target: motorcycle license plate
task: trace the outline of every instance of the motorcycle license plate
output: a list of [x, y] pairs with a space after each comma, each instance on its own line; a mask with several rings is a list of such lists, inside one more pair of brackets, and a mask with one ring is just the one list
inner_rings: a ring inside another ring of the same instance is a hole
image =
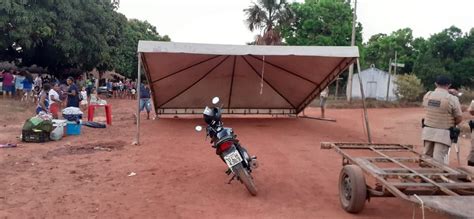
[[225, 156], [224, 155], [224, 159], [229, 168], [231, 168], [236, 165], [242, 162], [243, 160], [241, 156], [240, 155], [236, 149], [235, 151], [234, 151], [230, 153]]

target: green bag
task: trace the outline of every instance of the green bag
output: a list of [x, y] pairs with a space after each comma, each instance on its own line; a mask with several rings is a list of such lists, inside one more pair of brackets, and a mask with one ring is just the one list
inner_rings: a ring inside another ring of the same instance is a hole
[[22, 130], [26, 131], [39, 130], [44, 131], [50, 133], [53, 129], [53, 122], [49, 120], [43, 120], [39, 118], [34, 117], [25, 121], [25, 123]]

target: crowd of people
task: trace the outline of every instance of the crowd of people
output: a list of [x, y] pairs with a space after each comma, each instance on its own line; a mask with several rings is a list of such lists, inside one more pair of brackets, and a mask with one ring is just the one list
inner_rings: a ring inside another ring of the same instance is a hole
[[[45, 112], [51, 113], [55, 119], [58, 115], [62, 108], [71, 107], [79, 107], [82, 111], [86, 111], [89, 104], [107, 104], [106, 100], [100, 97], [98, 89], [101, 89], [101, 93], [107, 98], [136, 99], [136, 82], [129, 79], [122, 80], [116, 79], [105, 81], [105, 86], [99, 87], [98, 80], [91, 75], [84, 77], [81, 76], [76, 78], [69, 77], [65, 80], [61, 80], [55, 77], [47, 75], [35, 74], [26, 71], [2, 70], [0, 76], [3, 81], [3, 94], [2, 98], [16, 99], [23, 102], [36, 105], [36, 113]], [[143, 89], [142, 94], [148, 95], [144, 100], [143, 107], [147, 109], [148, 115], [150, 110], [149, 97], [149, 88], [145, 88], [142, 84]]]
[[59, 81], [55, 78], [51, 77], [47, 75], [42, 76], [39, 74], [33, 74], [27, 71], [1, 70], [0, 74], [2, 81], [2, 86], [3, 98], [12, 98], [17, 99], [23, 101], [28, 101], [36, 103], [37, 98], [41, 90], [43, 83], [53, 83]]

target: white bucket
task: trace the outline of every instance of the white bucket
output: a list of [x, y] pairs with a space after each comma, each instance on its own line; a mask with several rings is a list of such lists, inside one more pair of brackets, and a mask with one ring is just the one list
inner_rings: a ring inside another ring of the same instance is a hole
[[50, 139], [56, 141], [61, 140], [64, 135], [64, 128], [67, 124], [67, 121], [65, 120], [53, 120], [53, 127], [55, 127], [51, 133], [50, 134]]

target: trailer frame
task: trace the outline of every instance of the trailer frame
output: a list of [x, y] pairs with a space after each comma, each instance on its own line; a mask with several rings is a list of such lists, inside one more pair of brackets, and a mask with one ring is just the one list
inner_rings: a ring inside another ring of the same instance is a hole
[[[345, 210], [351, 213], [359, 213], [365, 205], [360, 203], [355, 206], [348, 206], [348, 200], [343, 200], [349, 198], [355, 199], [359, 198], [357, 202], [361, 202], [362, 195], [366, 190], [366, 195], [365, 199], [370, 200], [371, 197], [397, 197], [435, 211], [442, 212], [455, 217], [474, 217], [474, 208], [461, 203], [474, 203], [474, 174], [465, 169], [459, 168], [453, 168], [435, 160], [414, 150], [412, 145], [392, 144], [346, 143], [341, 143], [321, 142], [321, 149], [333, 149], [343, 157], [342, 162], [343, 168], [341, 172], [339, 183], [340, 198], [341, 204]], [[358, 151], [367, 151], [378, 156], [352, 156], [349, 150]], [[375, 186], [372, 187], [364, 182], [367, 175], [375, 179]], [[410, 154], [410, 156], [400, 156], [394, 157], [387, 154], [387, 152], [398, 152]], [[381, 163], [390, 163], [397, 166], [396, 168], [382, 168], [376, 165]], [[358, 180], [362, 183], [365, 184], [365, 189], [361, 186], [354, 188], [357, 183], [353, 182]], [[350, 192], [354, 195], [354, 190], [358, 190], [359, 197], [351, 197]], [[363, 170], [361, 171], [352, 171], [353, 168]], [[349, 165], [353, 167], [350, 168], [344, 168]], [[413, 168], [413, 163], [417, 166]], [[347, 179], [352, 177], [352, 181]], [[361, 176], [364, 181], [360, 181]]]

